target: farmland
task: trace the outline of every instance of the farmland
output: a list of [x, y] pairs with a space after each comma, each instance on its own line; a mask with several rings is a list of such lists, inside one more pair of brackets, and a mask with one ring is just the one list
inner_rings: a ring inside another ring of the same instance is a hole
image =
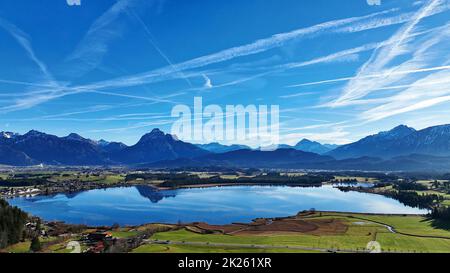
[[[253, 232], [249, 231], [231, 234], [222, 231], [209, 234], [202, 234], [198, 232], [193, 232], [191, 228], [159, 233], [151, 237], [153, 241], [134, 250], [133, 252], [141, 252], [145, 251], [154, 252], [202, 252], [206, 250], [210, 252], [232, 252], [236, 251], [255, 252], [280, 252], [281, 248], [283, 252], [326, 252], [330, 251], [349, 252], [364, 252], [369, 241], [379, 241], [383, 252], [450, 252], [450, 231], [442, 228], [436, 228], [431, 221], [422, 216], [380, 215], [318, 212], [307, 216], [303, 216], [302, 220], [325, 223], [336, 222], [345, 224], [348, 228], [344, 231], [340, 230], [332, 231], [319, 229], [300, 232], [278, 231], [274, 230], [270, 233]], [[393, 230], [388, 229], [384, 224], [391, 226]], [[216, 231], [218, 226], [213, 227]], [[418, 236], [429, 236], [424, 238]]]

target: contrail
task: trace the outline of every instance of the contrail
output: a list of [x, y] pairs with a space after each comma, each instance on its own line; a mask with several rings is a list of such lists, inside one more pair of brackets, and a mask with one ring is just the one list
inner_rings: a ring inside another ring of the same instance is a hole
[[[413, 70], [397, 71], [391, 73], [385, 72], [387, 73], [375, 74], [359, 77], [360, 78], [367, 79], [374, 78], [385, 77], [389, 75], [400, 75], [417, 73], [444, 70], [450, 69], [450, 66], [436, 66], [438, 67], [433, 67]], [[358, 78], [355, 76], [351, 77], [346, 77], [327, 80], [298, 84], [287, 86], [289, 88], [293, 88], [297, 87], [308, 86], [324, 84], [339, 82], [351, 80]]]
[[[164, 60], [175, 70], [177, 69], [173, 63], [163, 51], [157, 45], [155, 41], [155, 39], [153, 35], [147, 26], [143, 21], [138, 14], [136, 14], [133, 10], [129, 9], [129, 14], [130, 14], [140, 23], [147, 34], [147, 38], [149, 42], [157, 51]], [[188, 84], [189, 86], [193, 87], [192, 83], [190, 81], [184, 74], [181, 70], [179, 73]]]
[[0, 26], [10, 34], [19, 44], [26, 52], [29, 57], [37, 66], [43, 74], [45, 76], [46, 80], [50, 82], [52, 86], [57, 85], [54, 81], [52, 75], [48, 70], [46, 65], [37, 57], [33, 49], [26, 33], [13, 24], [1, 18], [0, 19]]
[[[433, 0], [421, 8], [412, 18], [412, 20], [407, 23], [401, 28], [391, 37], [386, 41], [393, 41], [393, 43], [385, 47], [381, 46], [376, 49], [368, 61], [361, 66], [355, 78], [351, 80], [345, 88], [342, 94], [333, 104], [338, 105], [349, 100], [357, 99], [368, 94], [368, 91], [381, 83], [377, 82], [373, 82], [361, 81], [365, 76], [381, 70], [388, 64], [397, 57], [402, 54], [403, 51], [401, 46], [416, 27], [420, 23], [422, 19], [434, 14], [434, 10], [442, 4], [442, 0]], [[386, 77], [392, 76], [395, 70], [391, 70], [387, 73]]]

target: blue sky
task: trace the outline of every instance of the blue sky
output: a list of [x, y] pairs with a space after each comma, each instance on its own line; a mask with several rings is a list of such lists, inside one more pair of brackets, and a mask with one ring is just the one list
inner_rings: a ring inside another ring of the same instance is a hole
[[169, 132], [174, 119], [170, 117], [171, 109], [178, 104], [192, 105], [195, 96], [202, 96], [204, 104], [280, 105], [281, 142], [293, 144], [304, 138], [327, 143], [348, 143], [364, 136], [405, 124], [419, 129], [434, 125], [450, 123], [450, 0], [417, 1], [401, 0], [381, 0], [381, 5], [368, 5], [367, 0], [282, 0], [229, 0], [225, 1], [179, 0], [81, 0], [81, 6], [68, 6], [65, 0], [9, 0], [0, 2], [0, 131], [26, 132], [33, 129], [61, 136], [74, 132], [93, 139], [104, 139], [133, 144], [144, 134], [157, 127]]

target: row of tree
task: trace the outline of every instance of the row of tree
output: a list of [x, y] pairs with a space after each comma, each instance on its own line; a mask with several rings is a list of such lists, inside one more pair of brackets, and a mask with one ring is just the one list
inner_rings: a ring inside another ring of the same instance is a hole
[[444, 198], [442, 196], [435, 194], [419, 194], [414, 191], [391, 191], [386, 193], [386, 195], [408, 206], [421, 208], [422, 209], [432, 209], [435, 204], [442, 202]]
[[432, 209], [431, 216], [433, 219], [437, 219], [441, 220], [450, 221], [450, 207], [442, 206], [437, 206]]
[[0, 249], [4, 248], [8, 246], [19, 242], [23, 237], [26, 222], [28, 218], [28, 215], [17, 207], [12, 207], [4, 200], [0, 198]]

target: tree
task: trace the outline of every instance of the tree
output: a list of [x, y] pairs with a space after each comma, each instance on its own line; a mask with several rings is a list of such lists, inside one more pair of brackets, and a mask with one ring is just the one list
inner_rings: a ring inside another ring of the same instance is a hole
[[440, 182], [439, 182], [436, 180], [431, 183], [432, 187], [436, 188], [436, 189], [440, 187]]
[[40, 232], [40, 231], [42, 227], [41, 226], [41, 221], [39, 217], [36, 221], [36, 230], [39, 234]]
[[16, 207], [12, 207], [4, 200], [0, 199], [0, 249], [13, 244], [18, 243], [22, 239], [22, 235], [26, 221], [28, 217], [27, 214]]
[[35, 238], [34, 236], [31, 242], [30, 249], [31, 252], [39, 252], [42, 248], [41, 244], [38, 237], [36, 236]]

